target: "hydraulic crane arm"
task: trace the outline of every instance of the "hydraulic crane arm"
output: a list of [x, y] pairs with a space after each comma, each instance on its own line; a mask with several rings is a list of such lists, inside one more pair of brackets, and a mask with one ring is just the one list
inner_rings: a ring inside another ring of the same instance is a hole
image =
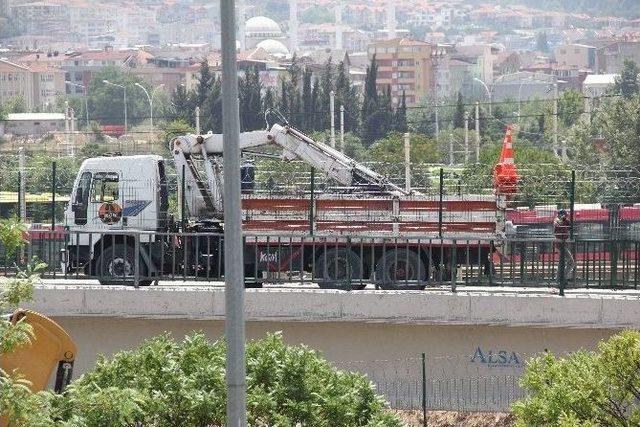
[[[285, 160], [299, 159], [324, 173], [344, 186], [379, 192], [403, 195], [408, 193], [405, 190], [393, 184], [386, 178], [324, 143], [315, 141], [293, 127], [274, 124], [270, 130], [245, 132], [240, 135], [240, 150], [248, 153], [250, 149], [271, 144], [281, 147], [283, 151], [281, 158]], [[222, 182], [223, 134], [209, 134], [205, 135], [184, 135], [173, 140], [173, 151], [176, 168], [180, 176], [184, 169], [185, 197], [193, 214], [198, 215], [205, 212], [222, 220], [223, 215]], [[193, 163], [192, 155], [202, 156], [204, 160], [206, 179], [202, 177]]]

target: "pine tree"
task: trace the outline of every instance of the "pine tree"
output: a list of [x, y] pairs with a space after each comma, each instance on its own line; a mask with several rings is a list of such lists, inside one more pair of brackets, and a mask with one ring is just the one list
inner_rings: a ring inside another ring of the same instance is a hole
[[454, 129], [459, 129], [464, 128], [465, 122], [464, 118], [465, 116], [464, 102], [462, 94], [458, 91], [455, 113], [453, 119], [453, 125]]
[[324, 68], [320, 77], [320, 87], [318, 111], [320, 112], [317, 119], [318, 121], [318, 130], [324, 130], [329, 129], [330, 125], [330, 92], [334, 90], [334, 67], [332, 63], [331, 56], [325, 64]]
[[403, 91], [400, 104], [396, 109], [395, 113], [394, 122], [394, 127], [396, 131], [401, 132], [407, 132], [408, 128], [407, 124], [406, 109], [406, 96], [404, 91]]
[[239, 97], [240, 111], [241, 131], [247, 131], [263, 128], [263, 124], [261, 92], [261, 86], [258, 69], [255, 67], [250, 71], [246, 71], [244, 78], [239, 79]]
[[263, 118], [267, 111], [274, 109], [276, 104], [276, 98], [273, 91], [271, 87], [269, 87], [265, 92], [265, 94], [262, 101], [262, 117], [263, 115]]
[[289, 88], [286, 79], [282, 78], [281, 81], [281, 85], [279, 103], [278, 109], [279, 108], [281, 114], [285, 116], [288, 120], [290, 118], [289, 95]]
[[336, 74], [336, 111], [339, 111], [340, 105], [344, 106], [345, 110], [345, 132], [351, 132], [356, 131], [358, 127], [358, 114], [360, 110], [359, 97], [357, 90], [352, 83], [347, 69], [344, 63], [340, 62], [338, 65]]
[[303, 117], [301, 121], [302, 125], [302, 130], [307, 132], [313, 129], [313, 123], [314, 119], [313, 114], [315, 109], [313, 104], [312, 91], [312, 84], [311, 82], [312, 74], [311, 70], [307, 66], [303, 73], [302, 96], [302, 103]]
[[211, 71], [211, 69], [206, 58], [200, 63], [200, 70], [198, 78], [198, 83], [196, 88], [195, 97], [195, 103], [194, 107], [198, 106], [202, 109], [214, 85], [215, 79]]
[[176, 119], [181, 119], [192, 125], [196, 124], [195, 123], [193, 100], [191, 95], [184, 86], [178, 85], [172, 94], [171, 99], [171, 106]]
[[623, 98], [629, 99], [638, 94], [640, 90], [640, 83], [638, 80], [638, 74], [640, 73], [640, 69], [636, 63], [631, 59], [628, 58], [624, 60], [623, 69], [619, 77], [617, 77], [615, 82], [614, 91], [617, 94], [622, 94]]
[[378, 123], [379, 117], [379, 99], [376, 85], [377, 73], [377, 64], [375, 54], [369, 67], [367, 67], [366, 74], [364, 92], [364, 96], [362, 108], [362, 135], [365, 146], [369, 146], [374, 143], [379, 134], [380, 123]]
[[288, 103], [290, 114], [289, 120], [295, 125], [298, 126], [303, 122], [302, 114], [302, 103], [301, 98], [300, 83], [302, 76], [302, 70], [298, 63], [297, 55], [293, 54], [292, 62], [288, 68]]
[[319, 114], [318, 107], [319, 100], [320, 86], [318, 80], [316, 79], [313, 84], [311, 96], [311, 116], [312, 124], [309, 130], [323, 130], [318, 123]]
[[222, 133], [222, 105], [221, 80], [213, 78], [211, 90], [205, 100], [204, 105], [201, 109], [202, 115], [201, 124], [203, 133], [210, 131], [214, 133]]

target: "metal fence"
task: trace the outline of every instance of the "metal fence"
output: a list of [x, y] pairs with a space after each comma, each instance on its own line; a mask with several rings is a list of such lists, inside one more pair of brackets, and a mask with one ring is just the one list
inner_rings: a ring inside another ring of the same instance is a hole
[[392, 408], [401, 410], [502, 412], [510, 410], [511, 404], [525, 396], [525, 392], [519, 385], [519, 380], [523, 373], [525, 361], [518, 359], [517, 364], [505, 357], [505, 362], [489, 364], [479, 362], [478, 357], [473, 355], [436, 356], [416, 355], [419, 357], [393, 360], [335, 362], [334, 365], [339, 369], [359, 372], [366, 375], [375, 387], [378, 394], [384, 396]]
[[[435, 286], [448, 288], [453, 291], [462, 286], [558, 287], [562, 293], [566, 287], [594, 288], [637, 288], [640, 277], [640, 240], [624, 239], [597, 239], [560, 241], [552, 239], [515, 239], [499, 240], [440, 238], [407, 238], [372, 236], [245, 234], [244, 239], [245, 276], [249, 285], [276, 284], [320, 285], [325, 288], [356, 290], [367, 288], [409, 290]], [[191, 233], [118, 231], [98, 232], [70, 232], [60, 228], [55, 231], [44, 229], [30, 231], [26, 248], [23, 253], [8, 258], [0, 248], [0, 258], [6, 274], [35, 256], [49, 265], [43, 276], [59, 278], [97, 278], [105, 283], [120, 284], [149, 284], [154, 281], [166, 280], [216, 282], [224, 279], [224, 240], [222, 234], [213, 232]], [[61, 262], [64, 258], [71, 269], [63, 269]]]

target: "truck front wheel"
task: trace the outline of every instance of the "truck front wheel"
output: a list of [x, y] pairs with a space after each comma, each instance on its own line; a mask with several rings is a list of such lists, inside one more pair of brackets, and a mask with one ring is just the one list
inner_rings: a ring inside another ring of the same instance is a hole
[[[96, 276], [102, 285], [133, 285], [135, 281], [135, 258], [134, 249], [127, 245], [123, 244], [118, 244], [105, 248], [96, 261], [94, 272]], [[152, 280], [139, 280], [139, 286], [147, 286], [151, 284]], [[143, 259], [139, 258], [139, 267], [141, 277], [144, 271]]]

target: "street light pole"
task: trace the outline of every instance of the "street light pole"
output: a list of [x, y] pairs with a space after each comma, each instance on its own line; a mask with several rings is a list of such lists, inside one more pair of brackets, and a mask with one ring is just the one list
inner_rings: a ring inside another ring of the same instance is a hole
[[225, 222], [224, 232], [225, 300], [225, 333], [227, 344], [226, 364], [227, 404], [226, 412], [227, 420], [226, 425], [230, 427], [247, 427], [246, 400], [245, 332], [244, 303], [244, 280], [240, 165], [240, 150], [239, 146], [240, 132], [237, 68], [235, 0], [220, 0], [221, 27], [223, 143], [225, 158], [223, 167], [224, 180]]
[[476, 77], [474, 80], [477, 81], [482, 84], [486, 91], [488, 97], [489, 103], [489, 116], [492, 116], [492, 94], [487, 84], [482, 80]]
[[103, 83], [109, 85], [121, 88], [123, 89], [124, 97], [124, 123], [125, 133], [126, 135], [128, 129], [127, 122], [127, 104], [126, 87], [123, 85], [113, 83], [107, 80], [103, 80]]
[[151, 95], [148, 92], [146, 88], [139, 83], [135, 83], [135, 85], [143, 90], [148, 100], [150, 107], [150, 126], [152, 133], [154, 129], [153, 120], [153, 98], [157, 90], [164, 86], [164, 84], [161, 84], [153, 89]]
[[89, 124], [89, 120], [88, 99], [88, 89], [86, 86], [79, 84], [74, 83], [69, 81], [65, 81], [66, 84], [71, 86], [78, 87], [82, 88], [84, 93], [85, 103], [86, 128], [88, 131], [90, 126]]

